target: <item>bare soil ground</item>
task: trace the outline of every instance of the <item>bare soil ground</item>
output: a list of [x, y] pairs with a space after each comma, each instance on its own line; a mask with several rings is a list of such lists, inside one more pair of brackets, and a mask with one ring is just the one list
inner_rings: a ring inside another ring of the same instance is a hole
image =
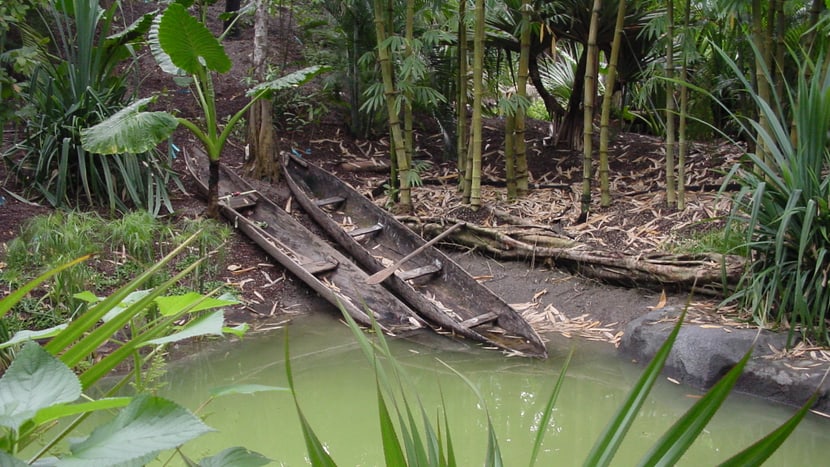
[[[666, 208], [663, 142], [658, 138], [633, 133], [617, 132], [610, 155], [613, 204], [607, 208], [598, 207], [599, 194], [595, 191], [595, 204], [587, 223], [577, 224], [582, 165], [581, 154], [543, 144], [549, 129], [544, 121], [530, 124], [527, 135], [531, 178], [534, 188], [528, 197], [508, 203], [505, 195], [502, 145], [503, 125], [499, 119], [489, 119], [485, 129], [483, 201], [538, 224], [557, 226], [565, 236], [606, 249], [639, 253], [661, 249], [672, 238], [711, 228], [729, 205], [715, 196], [721, 182], [720, 170], [728, 170], [739, 152], [735, 147], [714, 143], [693, 143], [687, 163], [687, 207], [682, 211]], [[508, 302], [517, 305], [538, 328], [617, 343], [624, 324], [652, 307], [683, 303], [686, 297], [681, 293], [662, 297], [660, 291], [622, 288], [571, 275], [548, 264], [529, 262], [499, 262], [472, 251], [456, 251], [454, 257]], [[269, 327], [288, 313], [319, 308], [320, 300], [238, 232], [232, 239], [221, 279], [235, 286], [245, 303], [229, 319]], [[306, 151], [311, 160], [338, 174], [383, 204], [385, 172], [350, 170], [344, 162], [388, 159], [387, 140], [360, 141], [350, 136], [338, 111], [300, 128], [289, 128], [276, 116], [280, 149]], [[435, 125], [425, 118], [418, 130], [418, 156], [433, 163], [422, 176], [426, 186], [415, 191], [416, 208], [421, 215], [457, 216], [466, 209], [456, 192], [454, 163], [443, 160], [442, 138]], [[216, 77], [218, 114], [230, 116], [245, 104], [245, 80], [249, 76], [252, 30], [244, 27], [239, 37], [224, 43], [234, 65], [229, 73]], [[138, 66], [140, 96], [163, 92], [158, 104], [189, 117], [199, 116], [193, 96], [178, 87], [158, 69], [148, 53]], [[272, 62], [289, 70], [301, 57], [294, 36], [296, 30], [290, 14], [284, 12], [271, 20], [269, 52]], [[6, 203], [0, 206], [0, 244], [16, 237], [20, 224], [32, 216], [50, 212], [47, 206], [22, 202], [5, 192]], [[200, 216], [204, 206], [180, 159], [173, 164], [184, 180], [185, 192], [173, 188], [174, 218]], [[238, 136], [227, 147], [222, 161], [240, 171], [244, 161], [244, 141]], [[25, 190], [0, 167], [0, 175], [6, 191], [22, 195]], [[278, 203], [286, 203], [290, 193], [278, 182], [267, 189]], [[140, 2], [126, 2], [126, 16], [136, 16], [150, 7]], [[178, 146], [198, 144], [182, 129], [175, 135]], [[208, 24], [217, 35], [221, 26], [213, 6]], [[700, 315], [713, 314], [713, 302], [700, 302]], [[13, 129], [7, 129], [4, 141], [14, 137]]]

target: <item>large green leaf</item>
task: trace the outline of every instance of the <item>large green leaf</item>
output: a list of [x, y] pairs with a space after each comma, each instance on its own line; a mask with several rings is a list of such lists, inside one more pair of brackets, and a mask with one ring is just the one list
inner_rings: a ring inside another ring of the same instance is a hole
[[186, 76], [186, 73], [175, 65], [167, 52], [162, 47], [159, 41], [159, 26], [163, 15], [156, 15], [152, 24], [148, 36], [148, 42], [149, 48], [156, 62], [164, 72], [175, 76]]
[[188, 338], [207, 335], [215, 335], [220, 336], [223, 334], [224, 316], [224, 312], [220, 310], [198, 318], [189, 323], [180, 331], [172, 334], [148, 341], [147, 343], [151, 345], [157, 345], [180, 341]]
[[71, 455], [63, 459], [61, 465], [71, 466], [112, 465], [124, 463], [128, 465], [143, 464], [154, 458], [159, 451], [173, 448], [212, 430], [188, 410], [171, 401], [153, 396], [143, 395], [137, 397], [113, 420], [96, 428], [89, 437], [70, 446]]
[[188, 14], [186, 10], [182, 5], [174, 3], [167, 8], [160, 21], [158, 31], [158, 40], [161, 47], [170, 57], [172, 63], [189, 74], [201, 75], [203, 68], [220, 73], [225, 73], [231, 69], [232, 64], [222, 45], [203, 24]]
[[204, 310], [238, 304], [238, 300], [227, 298], [217, 298], [207, 297], [201, 294], [194, 292], [190, 292], [181, 295], [158, 297], [156, 301], [159, 311], [163, 316], [169, 316], [180, 313], [185, 310], [191, 313]]
[[127, 406], [132, 401], [132, 397], [117, 397], [113, 398], [105, 398], [91, 401], [72, 404], [62, 404], [54, 405], [39, 411], [33, 420], [37, 426], [65, 417], [73, 416], [101, 410], [110, 410]]
[[271, 92], [283, 90], [299, 86], [306, 83], [321, 73], [328, 71], [329, 67], [317, 66], [312, 66], [288, 74], [274, 80], [261, 83], [247, 91], [246, 95], [250, 97], [255, 96], [261, 93]]
[[210, 389], [209, 392], [212, 397], [219, 397], [237, 394], [245, 394], [243, 395], [253, 394], [261, 392], [280, 391], [289, 391], [289, 389], [285, 387], [270, 386], [255, 384], [239, 384], [237, 385], [223, 386]]
[[24, 342], [47, 338], [55, 336], [68, 326], [67, 322], [62, 324], [41, 330], [22, 330], [15, 333], [12, 338], [0, 345], [0, 349], [10, 347]]
[[199, 463], [199, 467], [256, 467], [269, 464], [271, 460], [256, 452], [240, 447], [231, 447], [211, 457], [202, 459]]
[[180, 121], [167, 112], [149, 112], [140, 110], [154, 99], [144, 98], [136, 101], [113, 115], [106, 120], [94, 126], [81, 131], [81, 142], [84, 149], [92, 153], [101, 154], [134, 153], [141, 153], [151, 150], [160, 142], [170, 137]]
[[24, 422], [34, 417], [39, 410], [58, 404], [75, 401], [81, 396], [81, 385], [76, 375], [65, 365], [34, 342], [26, 344], [16, 357], [0, 381], [0, 425], [17, 431]]

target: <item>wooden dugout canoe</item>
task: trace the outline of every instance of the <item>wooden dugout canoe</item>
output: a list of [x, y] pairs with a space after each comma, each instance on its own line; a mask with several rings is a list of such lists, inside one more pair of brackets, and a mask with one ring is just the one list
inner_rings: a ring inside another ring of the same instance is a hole
[[[236, 173], [221, 165], [219, 182], [220, 210], [226, 219], [261, 247], [264, 251], [333, 305], [343, 308], [357, 322], [365, 326], [371, 326], [371, 319], [366, 310], [370, 311], [382, 329], [392, 334], [400, 334], [426, 327], [424, 322], [406, 305], [381, 285], [366, 286], [367, 273], [327, 242], [310, 231], [284, 210], [262, 195]], [[208, 159], [204, 152], [197, 148], [190, 153], [185, 151], [187, 167], [203, 194], [207, 194]]]
[[[500, 348], [510, 353], [543, 358], [547, 356], [545, 345], [532, 327], [510, 306], [474, 278], [437, 248], [428, 246], [382, 282], [430, 324], [445, 331]], [[285, 154], [282, 159], [285, 178], [298, 203], [345, 251], [369, 273], [377, 273], [428, 243], [423, 238], [399, 222], [391, 215], [332, 174], [295, 155]]]

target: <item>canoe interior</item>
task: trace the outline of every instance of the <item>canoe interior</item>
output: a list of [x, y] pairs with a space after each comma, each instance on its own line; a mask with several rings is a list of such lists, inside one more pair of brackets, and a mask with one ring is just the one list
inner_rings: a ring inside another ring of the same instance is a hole
[[[332, 304], [338, 307], [342, 306], [357, 322], [365, 326], [371, 326], [368, 309], [381, 327], [391, 334], [400, 334], [426, 327], [418, 315], [381, 285], [369, 286], [364, 283], [368, 274], [328, 243], [310, 231], [284, 210], [262, 195], [240, 177], [221, 165], [219, 186], [220, 208], [223, 214], [234, 226], [242, 231], [279, 262]], [[207, 158], [198, 150], [188, 156], [188, 166], [203, 193], [207, 194]]]
[[[458, 334], [525, 355], [546, 356], [545, 346], [533, 328], [513, 309], [487, 288], [479, 283], [456, 263], [436, 248], [429, 248], [401, 266], [397, 273], [383, 282], [429, 322], [449, 333]], [[287, 180], [300, 204], [348, 253], [370, 273], [376, 272], [396, 262], [425, 243], [424, 239], [396, 220], [391, 215], [330, 173], [302, 160], [288, 158], [283, 161]]]

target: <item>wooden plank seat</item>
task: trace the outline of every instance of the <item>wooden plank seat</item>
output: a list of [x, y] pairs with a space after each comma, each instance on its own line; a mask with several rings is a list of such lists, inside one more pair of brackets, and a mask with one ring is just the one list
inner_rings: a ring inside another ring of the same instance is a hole
[[247, 196], [232, 196], [225, 199], [227, 205], [231, 208], [235, 210], [239, 210], [248, 208], [256, 206], [258, 198], [245, 195]]
[[331, 197], [317, 200], [314, 201], [315, 205], [321, 207], [330, 206], [334, 205], [339, 204], [345, 201], [345, 198], [338, 196]]
[[477, 316], [461, 322], [459, 325], [467, 329], [491, 322], [497, 319], [498, 315], [493, 312], [489, 312], [484, 314]]
[[417, 278], [424, 276], [433, 274], [440, 271], [442, 268], [441, 262], [436, 260], [434, 263], [424, 266], [404, 271], [399, 271], [395, 273], [400, 279], [405, 281]]
[[352, 237], [357, 237], [377, 232], [383, 229], [383, 225], [378, 223], [371, 226], [355, 229], [348, 232]]
[[311, 261], [300, 264], [306, 270], [313, 275], [317, 275], [326, 272], [336, 269], [339, 265], [339, 262], [335, 258], [330, 258], [326, 260], [316, 261]]

